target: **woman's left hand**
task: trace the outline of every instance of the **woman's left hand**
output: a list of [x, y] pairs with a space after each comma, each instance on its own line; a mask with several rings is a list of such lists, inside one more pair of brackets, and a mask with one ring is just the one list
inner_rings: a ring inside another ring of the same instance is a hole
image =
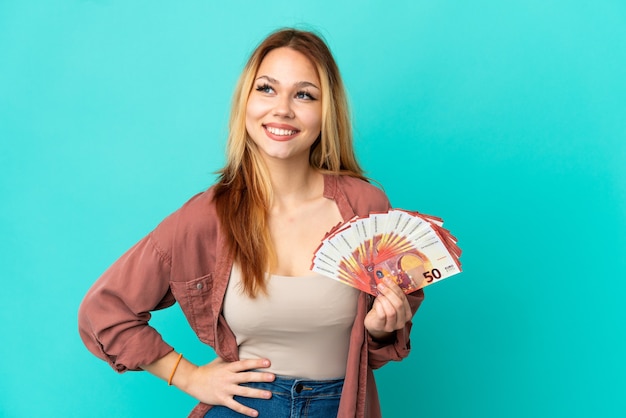
[[412, 312], [409, 303], [405, 294], [399, 286], [387, 276], [378, 286], [379, 294], [375, 299], [372, 308], [365, 317], [364, 326], [372, 337], [377, 340], [384, 340], [390, 338], [396, 330], [403, 328], [412, 318]]

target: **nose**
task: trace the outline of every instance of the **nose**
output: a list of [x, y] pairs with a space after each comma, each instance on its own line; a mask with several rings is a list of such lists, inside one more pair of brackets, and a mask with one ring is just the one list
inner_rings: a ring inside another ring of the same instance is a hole
[[278, 100], [274, 109], [274, 116], [285, 118], [292, 118], [296, 116], [292, 108], [292, 103], [290, 97], [285, 97], [276, 99]]

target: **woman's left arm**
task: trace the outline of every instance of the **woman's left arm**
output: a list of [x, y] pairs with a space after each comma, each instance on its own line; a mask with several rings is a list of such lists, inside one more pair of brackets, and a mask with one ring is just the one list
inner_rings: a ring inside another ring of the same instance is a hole
[[410, 349], [410, 341], [409, 336], [412, 323], [411, 320], [424, 298], [424, 293], [421, 289], [408, 295], [406, 295], [398, 285], [388, 278], [379, 287], [379, 294], [375, 299], [371, 309], [366, 316], [364, 324], [368, 334], [369, 365], [375, 369], [381, 367], [389, 361], [398, 361], [408, 356]]

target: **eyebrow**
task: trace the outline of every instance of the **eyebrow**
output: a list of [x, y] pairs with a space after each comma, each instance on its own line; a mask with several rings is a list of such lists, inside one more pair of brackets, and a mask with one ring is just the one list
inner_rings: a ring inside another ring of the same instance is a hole
[[[307, 81], [301, 81], [294, 83], [294, 86], [301, 88], [304, 87], [312, 87], [321, 90], [319, 87], [312, 83]], [[280, 82], [276, 79], [266, 75], [264, 75], [259, 77], [255, 80], [265, 79], [271, 83], [277, 84], [280, 85]]]

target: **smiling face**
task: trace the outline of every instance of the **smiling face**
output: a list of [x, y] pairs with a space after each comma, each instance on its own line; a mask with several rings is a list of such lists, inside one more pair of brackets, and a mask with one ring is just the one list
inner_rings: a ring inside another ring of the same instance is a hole
[[314, 64], [304, 55], [288, 47], [283, 47], [271, 50], [264, 58], [255, 76], [255, 80], [246, 105], [246, 131], [265, 159], [276, 159], [308, 162], [310, 148], [320, 134], [322, 122], [322, 97], [321, 84]]

